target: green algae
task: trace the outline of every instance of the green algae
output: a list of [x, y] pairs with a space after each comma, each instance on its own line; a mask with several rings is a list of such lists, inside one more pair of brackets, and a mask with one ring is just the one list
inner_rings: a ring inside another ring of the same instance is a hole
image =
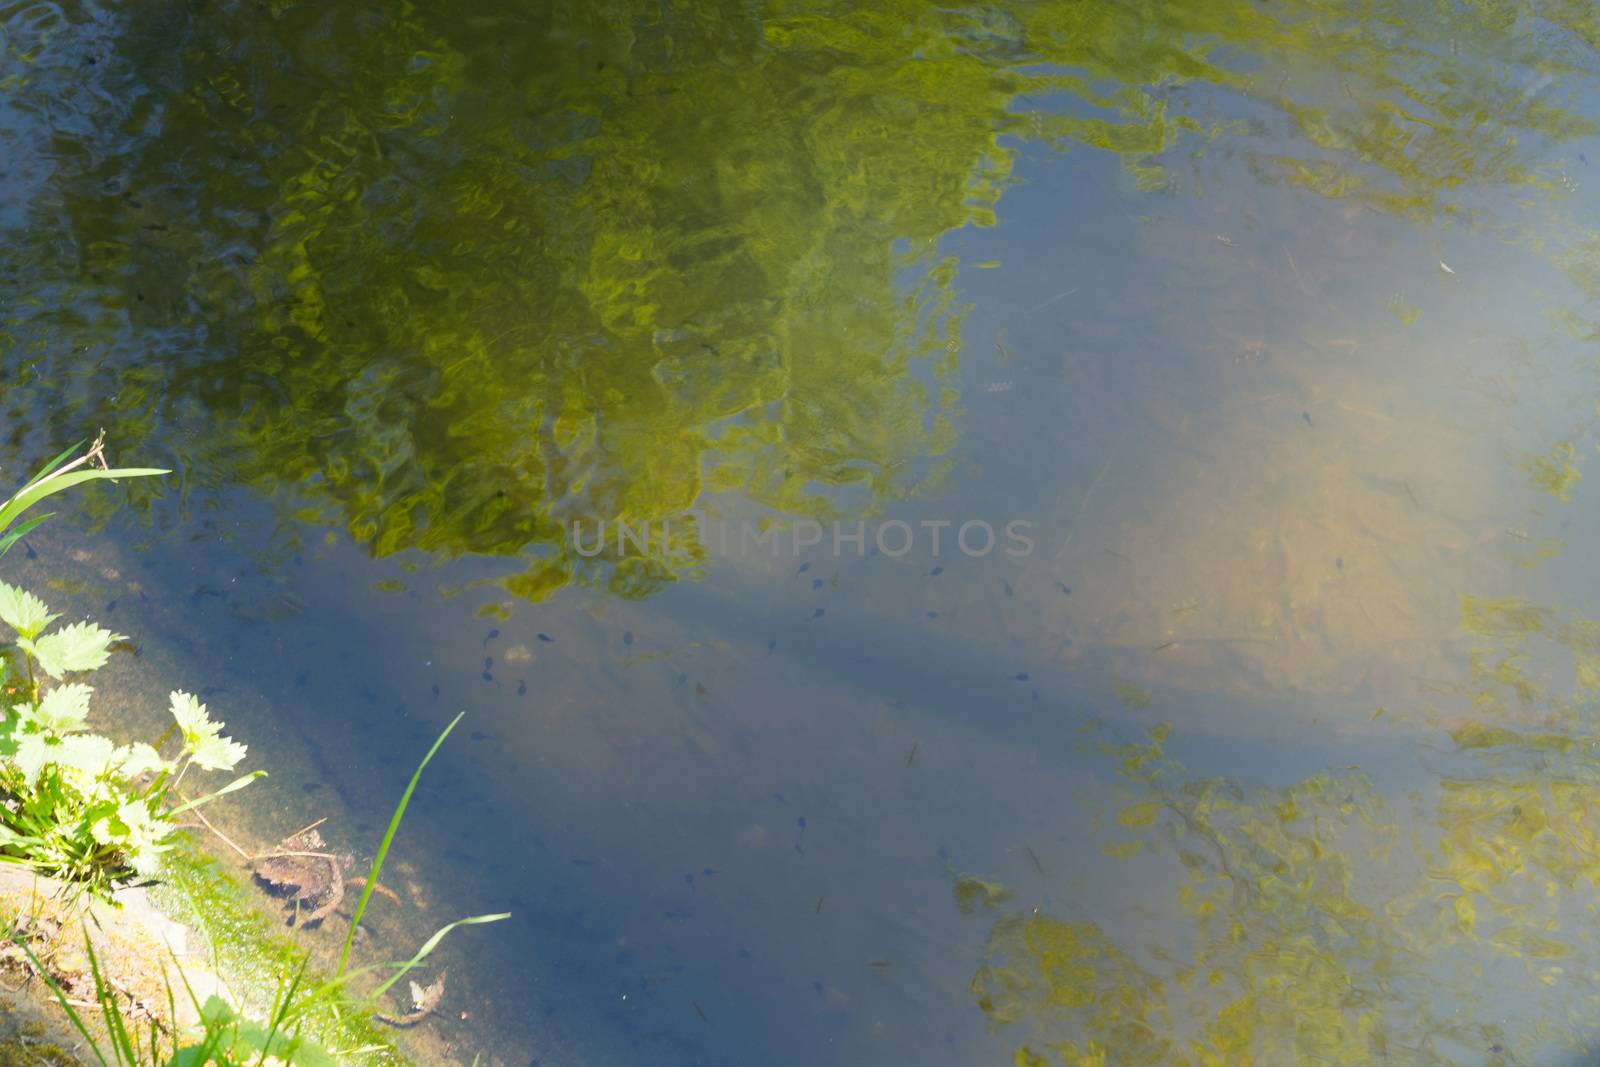
[[1537, 488], [1549, 494], [1562, 503], [1571, 503], [1576, 485], [1581, 479], [1581, 471], [1574, 465], [1575, 447], [1571, 442], [1563, 441], [1553, 446], [1548, 457], [1532, 456], [1525, 461], [1524, 466], [1532, 484]]
[[[1520, 598], [1463, 597], [1462, 628], [1476, 643], [1466, 681], [1450, 690], [1460, 714], [1425, 751], [1451, 754], [1447, 766], [1400, 804], [1360, 770], [1334, 769], [1283, 785], [1197, 775], [1169, 755], [1171, 728], [1159, 724], [1141, 741], [1093, 745], [1115, 768], [1130, 793], [1100, 849], [1145, 871], [1155, 899], [1135, 905], [1135, 918], [1073, 906], [1000, 910], [972, 982], [972, 997], [995, 1029], [1016, 1035], [1013, 1062], [1049, 1067], [1344, 1063], [1459, 1064], [1463, 1047], [1484, 1053], [1472, 1062], [1524, 1063], [1558, 1048], [1583, 1049], [1600, 996], [1593, 976], [1600, 953], [1593, 898], [1600, 879], [1600, 744], [1592, 698], [1600, 623]], [[1572, 655], [1571, 694], [1531, 666], [1534, 657], [1559, 665], [1562, 651]], [[1154, 945], [1141, 933], [1156, 915], [1176, 925]], [[1524, 996], [1538, 1009], [1507, 1017], [1498, 1006]]]
[[[150, 890], [152, 901], [176, 920], [199, 932], [215, 955], [217, 969], [230, 988], [250, 1006], [271, 1005], [286, 971], [291, 974], [308, 959], [308, 951], [283, 933], [280, 924], [257, 908], [255, 894], [217, 861], [187, 841], [166, 856], [160, 883]], [[323, 1000], [309, 1004], [302, 1029], [340, 1056], [342, 1062], [380, 1067], [406, 1067], [409, 1063], [367, 1012], [353, 1009], [348, 1003]], [[309, 965], [301, 988], [316, 988], [327, 979], [316, 964]]]
[[76, 1043], [76, 1036], [65, 1029], [64, 1025], [52, 1027], [41, 1018], [31, 1017], [34, 1013], [31, 1005], [6, 1004], [4, 1012], [0, 1012], [0, 1063], [10, 1067], [85, 1067], [91, 1061], [69, 1050]]
[[1153, 694], [1148, 690], [1134, 683], [1113, 677], [1111, 682], [1113, 693], [1120, 704], [1129, 711], [1140, 711], [1149, 708], [1153, 702]]

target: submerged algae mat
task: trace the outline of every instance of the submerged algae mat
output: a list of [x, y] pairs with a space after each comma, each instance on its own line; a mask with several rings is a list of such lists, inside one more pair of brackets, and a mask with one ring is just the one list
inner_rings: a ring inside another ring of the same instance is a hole
[[1397, 804], [1359, 771], [1328, 772], [1285, 787], [1257, 787], [1191, 774], [1163, 752], [1168, 731], [1156, 728], [1146, 742], [1103, 746], [1127, 787], [1126, 801], [1105, 836], [1107, 851], [1128, 865], [1129, 905], [1122, 914], [1088, 913], [1071, 905], [994, 908], [985, 959], [973, 976], [971, 996], [996, 1029], [1019, 1041], [1012, 1063], [1029, 1067], [1171, 1067], [1208, 1064], [1491, 1065], [1588, 1062], [1598, 997], [1592, 976], [1600, 956], [1592, 899], [1598, 850], [1592, 828], [1600, 803], [1592, 770], [1549, 791], [1524, 770], [1494, 773], [1492, 758], [1467, 762], [1427, 797]]
[[[1035, 907], [999, 900], [989, 908], [989, 940], [970, 993], [993, 1027], [1018, 1041], [1013, 1062], [1028, 1067], [1304, 1064], [1510, 1065], [1591, 1063], [1600, 1044], [1600, 904], [1600, 761], [1596, 725], [1600, 623], [1525, 601], [1468, 599], [1460, 620], [1476, 646], [1470, 681], [1441, 705], [1432, 735], [1396, 739], [1408, 770], [1397, 776], [1343, 767], [1285, 783], [1202, 774], [1181, 762], [1182, 733], [1164, 724], [1129, 742], [1104, 726], [1085, 740], [1117, 782], [1094, 846], [1124, 869], [1122, 899], [1096, 908], [1066, 893]], [[1483, 671], [1494, 660], [1517, 669]]]

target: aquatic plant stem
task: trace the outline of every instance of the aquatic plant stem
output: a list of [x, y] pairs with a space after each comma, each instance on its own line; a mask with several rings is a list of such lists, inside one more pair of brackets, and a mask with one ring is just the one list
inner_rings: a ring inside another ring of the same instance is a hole
[[413, 774], [392, 816], [384, 837], [375, 856], [353, 916], [341, 953], [335, 976], [343, 976], [346, 970], [355, 934], [378, 879], [388, 851], [423, 771], [448, 736], [464, 716], [464, 712], [460, 712], [444, 729], [422, 760]]
[[219, 838], [245, 860], [250, 861], [252, 857], [218, 829], [214, 827], [198, 809], [191, 809], [193, 813], [209, 831]]

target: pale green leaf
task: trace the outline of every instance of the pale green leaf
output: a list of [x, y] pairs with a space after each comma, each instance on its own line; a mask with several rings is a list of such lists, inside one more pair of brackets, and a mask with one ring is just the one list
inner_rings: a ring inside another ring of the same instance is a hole
[[24, 590], [0, 581], [0, 619], [10, 626], [23, 638], [34, 638], [58, 616], [49, 612], [47, 607], [39, 598]]
[[238, 777], [223, 787], [209, 794], [184, 803], [172, 809], [170, 815], [175, 816], [184, 812], [201, 806], [224, 795], [234, 792], [258, 778], [267, 777], [267, 772], [259, 770]]
[[170, 694], [170, 710], [181, 731], [186, 747], [191, 747], [195, 740], [203, 736], [215, 735], [220, 728], [210, 722], [205, 705], [199, 702], [194, 695], [181, 691], [175, 691]]
[[53, 750], [60, 746], [43, 734], [32, 733], [21, 736], [17, 741], [17, 750], [12, 759], [15, 766], [23, 775], [26, 782], [30, 788], [35, 785], [44, 766], [54, 754]]
[[42, 731], [59, 735], [72, 732], [80, 728], [86, 719], [92, 690], [90, 686], [80, 683], [70, 683], [55, 686], [46, 692], [37, 707], [24, 716]]
[[48, 761], [66, 769], [78, 772], [91, 779], [103, 774], [115, 761], [116, 747], [109, 739], [96, 735], [79, 734], [68, 737], [50, 751]]
[[146, 773], [166, 771], [171, 771], [173, 764], [162, 758], [152, 746], [143, 742], [137, 742], [118, 751], [121, 773], [131, 779]]
[[208, 734], [198, 738], [192, 747], [194, 763], [207, 770], [230, 770], [245, 757], [247, 745], [238, 743], [218, 734]]
[[90, 828], [91, 834], [96, 842], [102, 845], [114, 845], [126, 840], [125, 828], [115, 822], [109, 815], [92, 821]]
[[65, 673], [92, 670], [102, 666], [109, 657], [109, 647], [112, 643], [126, 638], [86, 621], [67, 626], [37, 639], [35, 643], [35, 652], [41, 667], [52, 677], [60, 679]]
[[127, 851], [127, 860], [138, 875], [147, 878], [154, 877], [160, 873], [160, 855], [172, 846], [154, 841], [142, 841], [129, 847]]

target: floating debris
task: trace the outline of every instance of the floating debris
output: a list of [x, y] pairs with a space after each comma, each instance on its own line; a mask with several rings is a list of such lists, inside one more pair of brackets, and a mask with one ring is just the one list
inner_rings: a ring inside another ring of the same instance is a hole
[[966, 876], [958, 880], [952, 891], [959, 911], [963, 914], [972, 914], [978, 907], [993, 908], [1007, 902], [1013, 895], [1012, 891], [998, 884], [970, 876]]
[[443, 970], [435, 981], [427, 987], [420, 986], [412, 980], [409, 985], [412, 1001], [412, 1008], [398, 1018], [375, 1013], [374, 1018], [393, 1026], [408, 1027], [416, 1025], [434, 1013], [443, 997], [448, 970]]
[[1009, 380], [1000, 380], [988, 383], [985, 387], [984, 391], [988, 393], [1003, 393], [1011, 391], [1013, 387], [1013, 382]]

